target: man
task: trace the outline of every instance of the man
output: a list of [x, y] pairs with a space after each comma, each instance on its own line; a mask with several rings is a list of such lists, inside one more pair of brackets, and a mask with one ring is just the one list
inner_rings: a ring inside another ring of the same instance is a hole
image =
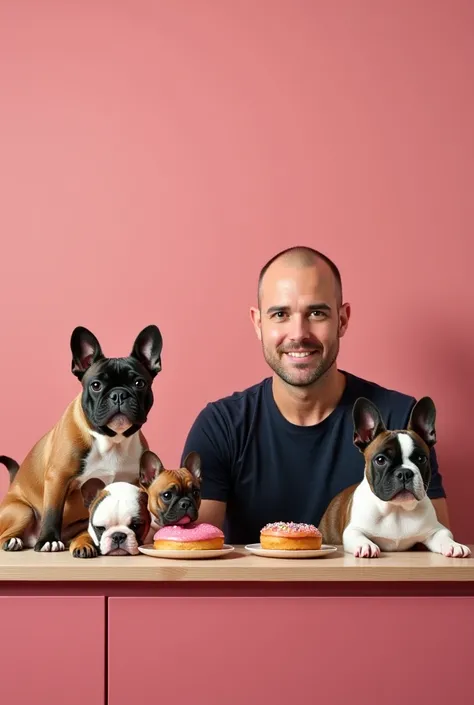
[[[332, 497], [346, 487], [363, 479], [364, 458], [353, 443], [352, 407], [359, 395], [371, 399], [379, 408], [388, 427], [404, 428], [415, 401], [413, 397], [390, 390], [338, 369], [337, 362], [340, 340], [346, 333], [350, 317], [350, 304], [343, 303], [341, 277], [336, 265], [323, 254], [308, 247], [294, 247], [279, 253], [266, 264], [260, 274], [258, 288], [258, 308], [251, 308], [251, 317], [257, 336], [261, 342], [265, 359], [273, 372], [273, 376], [245, 390], [209, 404], [200, 412], [190, 431], [184, 447], [183, 458], [193, 449], [200, 454], [202, 462], [202, 501], [199, 519], [223, 528], [228, 542], [238, 544], [258, 542], [261, 527], [268, 522], [291, 521], [318, 524]], [[445, 496], [434, 450], [431, 452], [432, 478], [428, 493], [434, 504], [439, 520], [448, 527], [448, 516]]]

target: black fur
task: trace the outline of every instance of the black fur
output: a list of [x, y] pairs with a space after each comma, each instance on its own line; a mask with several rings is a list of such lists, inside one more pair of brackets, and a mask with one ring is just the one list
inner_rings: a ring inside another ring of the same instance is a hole
[[47, 510], [42, 522], [40, 535], [34, 547], [34, 551], [40, 551], [48, 541], [49, 543], [62, 541], [61, 534], [61, 530], [63, 507]]
[[[390, 431], [370, 461], [369, 483], [375, 495], [384, 501], [389, 501], [404, 490], [410, 492], [418, 499], [414, 484], [415, 472], [411, 469], [403, 466], [402, 450], [397, 434], [403, 431], [410, 431], [410, 437], [414, 444], [409, 460], [418, 468], [426, 491], [431, 478], [430, 450], [436, 442], [435, 420], [436, 410], [433, 401], [428, 397], [423, 397], [413, 407], [406, 429]], [[377, 406], [366, 398], [358, 398], [353, 407], [354, 432], [354, 443], [363, 452], [382, 433], [388, 432]]]
[[10, 484], [12, 483], [20, 467], [18, 463], [13, 459], [7, 456], [0, 456], [0, 463], [4, 464], [9, 472], [10, 480]]
[[153, 404], [152, 381], [161, 368], [162, 337], [158, 328], [152, 325], [144, 329], [136, 338], [130, 356], [121, 358], [106, 358], [98, 341], [92, 333], [83, 327], [76, 327], [71, 337], [72, 371], [83, 384], [82, 407], [87, 418], [94, 430], [107, 436], [115, 436], [116, 432], [108, 427], [109, 422], [118, 414], [125, 415], [132, 425], [123, 435], [129, 436], [138, 431], [147, 420], [147, 416]]

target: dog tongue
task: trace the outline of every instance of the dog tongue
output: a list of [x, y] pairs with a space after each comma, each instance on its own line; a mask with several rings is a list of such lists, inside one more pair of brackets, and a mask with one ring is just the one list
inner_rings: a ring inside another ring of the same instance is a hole
[[183, 516], [177, 523], [178, 525], [187, 524], [191, 522], [191, 518], [188, 516]]

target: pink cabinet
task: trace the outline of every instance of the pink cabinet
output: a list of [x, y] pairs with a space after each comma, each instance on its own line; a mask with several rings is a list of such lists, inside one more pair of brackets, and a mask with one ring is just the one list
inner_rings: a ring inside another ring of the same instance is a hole
[[237, 705], [266, 702], [277, 705], [299, 702], [362, 705], [375, 702], [391, 705], [428, 702], [432, 705], [474, 702], [474, 685], [471, 677], [474, 648], [474, 597], [233, 597], [113, 597], [109, 599], [108, 644], [109, 705], [129, 705], [139, 697], [140, 702], [171, 702], [175, 705]]
[[105, 599], [101, 597], [0, 597], [0, 639], [1, 647], [0, 670], [0, 701], [10, 705], [104, 705], [105, 621]]

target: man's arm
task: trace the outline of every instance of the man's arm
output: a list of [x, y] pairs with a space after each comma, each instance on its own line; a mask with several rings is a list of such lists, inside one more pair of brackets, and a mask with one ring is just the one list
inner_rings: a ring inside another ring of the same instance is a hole
[[221, 501], [211, 500], [202, 500], [199, 512], [199, 521], [211, 524], [223, 530], [226, 511], [226, 503]]
[[209, 404], [197, 417], [189, 433], [184, 446], [181, 463], [189, 452], [195, 451], [199, 454], [201, 461], [201, 493], [202, 499], [199, 514], [199, 521], [212, 524], [223, 530], [227, 503], [231, 485], [232, 453], [231, 449], [232, 443], [228, 433], [228, 429], [220, 413], [213, 404]]

